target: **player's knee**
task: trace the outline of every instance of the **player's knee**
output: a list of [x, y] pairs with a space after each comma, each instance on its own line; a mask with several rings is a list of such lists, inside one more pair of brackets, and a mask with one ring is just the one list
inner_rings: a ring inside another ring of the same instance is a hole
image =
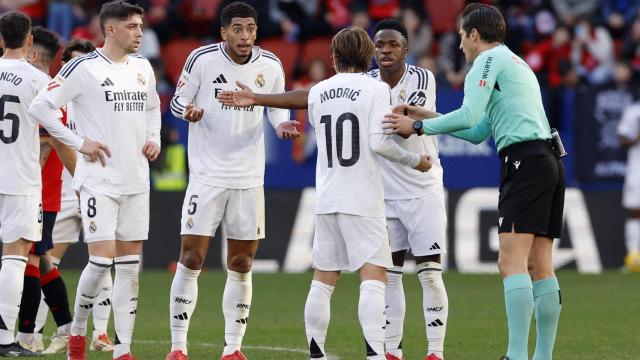
[[227, 265], [228, 269], [234, 271], [242, 273], [246, 273], [251, 271], [253, 258], [247, 254], [238, 254], [229, 257]]
[[194, 250], [186, 250], [181, 253], [180, 259], [180, 263], [186, 267], [193, 270], [198, 270], [202, 267], [204, 260], [204, 254], [202, 254], [198, 251]]

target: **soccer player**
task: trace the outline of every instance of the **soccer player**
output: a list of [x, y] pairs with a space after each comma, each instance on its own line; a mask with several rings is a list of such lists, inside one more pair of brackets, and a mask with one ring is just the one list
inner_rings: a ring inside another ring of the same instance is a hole
[[27, 256], [33, 243], [41, 240], [42, 224], [41, 185], [37, 120], [28, 114], [28, 106], [41, 88], [47, 84], [49, 77], [26, 61], [28, 49], [32, 46], [31, 21], [25, 14], [18, 12], [10, 12], [0, 16], [0, 34], [5, 52], [0, 60], [0, 73], [3, 79], [0, 83], [0, 104], [3, 110], [2, 118], [11, 123], [10, 127], [5, 127], [0, 132], [0, 220], [2, 226], [3, 251], [0, 272], [0, 333], [0, 356], [35, 356], [40, 354], [26, 349], [14, 340], [14, 331], [23, 289], [23, 277], [27, 263]]
[[628, 212], [628, 217], [625, 226], [625, 237], [628, 256], [634, 256], [633, 253], [640, 253], [640, 104], [636, 103], [625, 110], [617, 129], [620, 139], [621, 144], [628, 148], [627, 168], [623, 192], [623, 199], [622, 203], [624, 207]]
[[[189, 156], [190, 178], [183, 205], [181, 225], [181, 252], [170, 294], [170, 318], [172, 349], [165, 359], [186, 359], [188, 326], [197, 301], [197, 280], [211, 238], [222, 221], [227, 240], [227, 279], [222, 299], [222, 306], [225, 322], [224, 346], [222, 360], [246, 360], [241, 351], [241, 345], [250, 311], [252, 295], [252, 262], [258, 247], [259, 239], [265, 238], [263, 178], [265, 162], [263, 124], [263, 107], [236, 108], [220, 104], [215, 98], [217, 92], [234, 89], [235, 81], [251, 83], [252, 88], [276, 94], [284, 90], [285, 79], [281, 63], [274, 54], [254, 46], [257, 27], [257, 15], [254, 8], [242, 2], [233, 2], [223, 8], [221, 15], [221, 34], [223, 42], [201, 47], [193, 51], [186, 62], [171, 103], [171, 109], [174, 115], [189, 121]], [[268, 109], [269, 119], [280, 138], [290, 138], [300, 135], [295, 128], [296, 121], [289, 121], [289, 111]]]
[[[105, 46], [87, 55], [74, 59], [65, 65], [51, 83], [41, 91], [31, 106], [31, 113], [40, 118], [67, 104], [71, 104], [78, 133], [94, 136], [110, 146], [113, 152], [98, 153], [103, 166], [80, 157], [74, 174], [73, 187], [79, 191], [85, 238], [89, 251], [89, 261], [82, 273], [78, 285], [67, 355], [70, 360], [86, 359], [86, 343], [87, 319], [104, 282], [113, 264], [116, 270], [112, 302], [117, 342], [113, 354], [113, 359], [126, 360], [133, 359], [130, 348], [137, 308], [139, 267], [143, 240], [148, 239], [149, 213], [149, 171], [148, 162], [156, 159], [160, 151], [160, 121], [159, 98], [156, 91], [153, 69], [147, 60], [135, 54], [141, 44], [144, 9], [119, 0], [105, 3], [100, 10], [100, 20], [105, 39]], [[54, 129], [48, 129], [51, 134], [67, 144], [79, 143], [81, 139], [59, 122]]]
[[381, 124], [385, 110], [390, 109], [391, 97], [389, 86], [366, 75], [375, 47], [365, 31], [357, 26], [339, 31], [332, 40], [331, 47], [336, 75], [319, 83], [310, 89], [308, 97], [309, 120], [315, 131], [318, 148], [316, 171], [316, 223], [312, 254], [315, 271], [305, 307], [305, 324], [311, 359], [325, 359], [324, 345], [330, 317], [330, 299], [341, 271], [359, 271], [361, 280], [358, 313], [366, 345], [367, 359], [385, 359], [385, 306], [386, 270], [393, 266], [386, 226], [382, 179], [378, 163], [378, 154], [390, 160], [420, 171], [427, 171], [431, 166], [428, 156], [405, 150], [396, 143], [391, 136], [384, 135]]
[[[494, 135], [502, 165], [499, 204], [499, 254], [498, 267], [503, 278], [505, 302], [509, 329], [509, 344], [507, 354], [503, 359], [518, 360], [529, 359], [527, 346], [531, 316], [535, 311], [537, 340], [533, 360], [551, 359], [561, 307], [560, 289], [554, 271], [552, 259], [553, 239], [561, 236], [565, 187], [564, 167], [552, 145], [550, 127], [542, 105], [539, 85], [533, 72], [526, 63], [503, 44], [506, 29], [504, 18], [495, 7], [479, 4], [470, 4], [463, 10], [460, 30], [461, 42], [460, 46], [467, 60], [472, 66], [465, 80], [465, 96], [461, 108], [444, 115], [406, 104], [398, 106], [385, 119], [387, 131], [407, 136], [415, 133], [430, 135], [448, 133], [477, 144]], [[411, 118], [400, 114], [407, 111]]]
[[[82, 222], [78, 196], [72, 188], [72, 174], [64, 168], [63, 176], [61, 202], [60, 209], [53, 230], [53, 248], [50, 252], [51, 263], [57, 269], [69, 245], [78, 242], [81, 235]], [[110, 272], [105, 278], [98, 297], [92, 310], [93, 320], [93, 327], [92, 340], [90, 350], [113, 351], [114, 346], [107, 334], [107, 327], [111, 309], [111, 295], [112, 281]], [[82, 39], [76, 39], [66, 43], [61, 56], [63, 66], [74, 57], [85, 55], [95, 50], [95, 46], [90, 41]], [[43, 354], [63, 353], [67, 352], [68, 333], [57, 333], [51, 337], [51, 343]], [[41, 332], [44, 326], [49, 308], [43, 298], [40, 303], [35, 329]], [[75, 131], [71, 106], [63, 107], [63, 114], [68, 128]], [[57, 281], [53, 276], [43, 275], [41, 283], [49, 283]], [[52, 140], [56, 138], [47, 137]]]
[[[386, 215], [394, 266], [387, 271], [386, 303], [387, 307], [386, 347], [388, 360], [402, 359], [402, 341], [405, 306], [404, 290], [402, 284], [402, 268], [406, 251], [410, 249], [416, 258], [419, 279], [423, 288], [423, 307], [428, 345], [426, 360], [443, 359], [444, 343], [448, 313], [448, 300], [441, 273], [441, 254], [446, 253], [446, 218], [442, 177], [443, 172], [438, 157], [437, 139], [433, 136], [411, 136], [405, 139], [394, 137], [395, 141], [406, 150], [426, 153], [432, 158], [433, 166], [429, 172], [421, 173], [402, 165], [382, 158], [380, 164], [384, 188]], [[375, 59], [380, 69], [371, 71], [369, 75], [388, 84], [391, 88], [392, 105], [407, 103], [435, 111], [435, 79], [430, 71], [405, 63], [408, 50], [406, 29], [398, 20], [387, 19], [379, 22], [374, 31]], [[219, 95], [219, 99], [228, 105], [249, 106], [256, 104], [287, 108], [307, 108], [308, 90], [293, 91], [277, 95], [255, 94], [242, 84], [238, 84], [242, 90], [235, 92], [224, 92]]]
[[[42, 293], [42, 297], [50, 306], [57, 325], [57, 335], [68, 334], [71, 316], [66, 288], [63, 280], [48, 258], [49, 250], [53, 248], [52, 233], [57, 213], [60, 209], [60, 202], [63, 164], [73, 171], [75, 167], [76, 157], [75, 151], [49, 136], [45, 130], [40, 128], [40, 163], [42, 167], [42, 189], [43, 223], [42, 240], [34, 244], [30, 254], [24, 277], [24, 285], [19, 315], [19, 330], [16, 339], [22, 346], [33, 351], [44, 351], [44, 346], [41, 332], [34, 333], [36, 318]], [[28, 61], [42, 72], [48, 76], [50, 66], [60, 46], [57, 35], [51, 31], [38, 26], [32, 28], [33, 45], [29, 50]]]

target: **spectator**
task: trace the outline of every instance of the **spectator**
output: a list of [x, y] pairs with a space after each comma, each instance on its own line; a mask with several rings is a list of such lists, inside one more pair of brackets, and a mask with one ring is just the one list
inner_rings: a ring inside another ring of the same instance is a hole
[[351, 14], [349, 8], [349, 0], [325, 0], [325, 4], [326, 10], [325, 19], [329, 24], [335, 32], [347, 26], [351, 23]]
[[351, 12], [352, 14], [352, 26], [356, 26], [366, 30], [370, 37], [373, 37], [372, 21], [367, 7], [363, 6], [354, 6]]
[[570, 30], [565, 26], [559, 26], [553, 33], [551, 37], [534, 46], [532, 50], [526, 55], [525, 60], [543, 83], [553, 88], [560, 86], [562, 81], [562, 77], [559, 72], [559, 66], [560, 62], [570, 60], [572, 47]]
[[592, 23], [586, 18], [582, 18], [576, 23], [571, 56], [573, 63], [577, 70], [579, 75], [587, 79], [589, 83], [596, 85], [602, 84], [608, 81], [611, 76], [614, 58], [613, 43], [608, 31], [604, 27], [600, 26], [594, 27]]
[[634, 78], [640, 78], [640, 17], [637, 17], [630, 26], [630, 30], [627, 34], [623, 42], [622, 49], [622, 57], [630, 61], [634, 74]]
[[602, 17], [606, 22], [610, 30], [613, 37], [617, 39], [621, 38], [624, 34], [624, 31], [627, 25], [633, 22], [640, 9], [640, 4], [638, 1], [618, 0], [602, 0], [601, 11]]
[[283, 35], [291, 42], [303, 41], [314, 36], [331, 34], [332, 30], [322, 14], [321, 4], [321, 0], [269, 0], [269, 15], [273, 22], [280, 24]]
[[463, 86], [465, 77], [469, 67], [465, 59], [464, 55], [459, 49], [460, 38], [456, 31], [450, 31], [441, 36], [439, 43], [440, 54], [438, 58], [438, 64], [445, 76], [449, 85], [455, 89], [459, 89]]
[[420, 57], [430, 54], [432, 43], [433, 35], [429, 24], [422, 13], [413, 7], [407, 7], [402, 10], [402, 21], [408, 33], [408, 43], [410, 44], [407, 62], [414, 65]]
[[101, 47], [104, 42], [104, 36], [101, 29], [100, 20], [98, 14], [94, 14], [86, 25], [81, 26], [74, 29], [71, 34], [71, 39], [79, 38], [80, 39], [85, 39], [90, 41], [97, 47]]
[[555, 13], [562, 21], [566, 25], [572, 27], [578, 19], [585, 17], [589, 17], [593, 15], [598, 6], [598, 0], [551, 0], [552, 5]]

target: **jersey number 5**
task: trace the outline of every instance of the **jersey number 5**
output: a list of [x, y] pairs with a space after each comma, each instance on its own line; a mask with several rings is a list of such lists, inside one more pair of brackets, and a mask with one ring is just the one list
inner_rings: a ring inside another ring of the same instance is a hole
[[[357, 116], [352, 113], [348, 112], [340, 115], [336, 122], [336, 130], [335, 132], [337, 156], [340, 165], [344, 167], [350, 167], [357, 163], [360, 155], [359, 140], [359, 122]], [[329, 169], [333, 167], [333, 143], [331, 115], [322, 115], [320, 122], [325, 125], [325, 129], [326, 149]], [[349, 121], [351, 125], [351, 157], [345, 159], [343, 156], [343, 139], [344, 125], [345, 121]]]
[[10, 144], [16, 141], [19, 133], [19, 118], [16, 114], [12, 113], [5, 113], [5, 103], [8, 102], [16, 103], [20, 103], [19, 97], [14, 95], [2, 95], [0, 98], [0, 121], [10, 120], [12, 121], [11, 130], [10, 136], [7, 136], [3, 130], [0, 130], [0, 140], [6, 144]]

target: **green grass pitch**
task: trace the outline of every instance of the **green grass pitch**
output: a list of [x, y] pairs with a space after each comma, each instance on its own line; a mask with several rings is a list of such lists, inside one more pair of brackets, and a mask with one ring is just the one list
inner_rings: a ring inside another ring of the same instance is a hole
[[[580, 275], [572, 271], [561, 271], [558, 275], [562, 290], [563, 308], [554, 358], [559, 360], [616, 359], [640, 359], [640, 274], [623, 274], [610, 272], [599, 275]], [[243, 350], [250, 360], [292, 359], [307, 359], [303, 317], [303, 309], [312, 273], [299, 274], [253, 274], [254, 291], [251, 318], [245, 338]], [[498, 275], [469, 275], [449, 272], [444, 275], [449, 297], [450, 305], [445, 354], [447, 359], [498, 359], [506, 349], [506, 326], [501, 281]], [[163, 271], [144, 271], [141, 275], [138, 313], [132, 349], [138, 360], [163, 360], [170, 347], [170, 335], [168, 321], [168, 297], [173, 274]], [[223, 272], [203, 272], [199, 280], [199, 301], [191, 322], [189, 356], [191, 360], [219, 359], [223, 342], [223, 320], [220, 305], [225, 278]], [[365, 359], [363, 342], [357, 319], [358, 276], [348, 273], [342, 277], [332, 298], [331, 322], [325, 348], [332, 359], [353, 360]], [[421, 360], [425, 356], [426, 344], [424, 322], [421, 309], [422, 293], [415, 274], [405, 274], [404, 280], [407, 302], [404, 343], [405, 360]], [[63, 272], [70, 292], [75, 292], [78, 272]], [[110, 355], [90, 352], [88, 359], [111, 359]], [[50, 335], [53, 331], [53, 322], [50, 317], [45, 334]], [[535, 332], [533, 323], [530, 346], [532, 356]], [[65, 359], [61, 354], [48, 359]], [[111, 320], [109, 333], [113, 335], [113, 324]]]

